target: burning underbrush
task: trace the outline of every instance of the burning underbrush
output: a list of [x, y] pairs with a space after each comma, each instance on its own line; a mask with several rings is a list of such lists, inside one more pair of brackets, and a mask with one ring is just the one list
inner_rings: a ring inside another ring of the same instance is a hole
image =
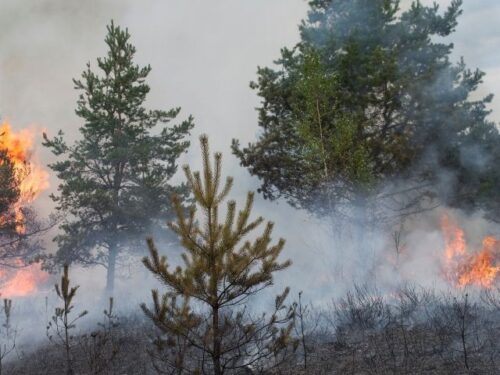
[[34, 142], [36, 138], [35, 130], [26, 129], [16, 132], [7, 121], [0, 125], [0, 148], [6, 155], [13, 167], [15, 181], [19, 194], [18, 198], [7, 211], [3, 213], [6, 217], [1, 217], [0, 222], [6, 222], [12, 219], [15, 224], [15, 229], [12, 233], [4, 231], [0, 234], [0, 262], [2, 266], [0, 270], [0, 295], [4, 298], [20, 297], [35, 294], [39, 287], [47, 281], [48, 276], [41, 268], [40, 263], [32, 263], [42, 248], [39, 239], [32, 241], [34, 237], [44, 231], [43, 225], [36, 216], [31, 206], [41, 193], [49, 187], [49, 174], [38, 161], [34, 152]]
[[451, 220], [449, 216], [445, 214], [441, 219], [441, 223], [445, 245], [444, 264], [446, 276], [450, 282], [460, 288], [472, 285], [483, 288], [491, 288], [500, 276], [500, 241], [492, 236], [488, 236], [483, 239], [481, 249], [474, 252], [470, 251], [465, 237], [464, 230]]

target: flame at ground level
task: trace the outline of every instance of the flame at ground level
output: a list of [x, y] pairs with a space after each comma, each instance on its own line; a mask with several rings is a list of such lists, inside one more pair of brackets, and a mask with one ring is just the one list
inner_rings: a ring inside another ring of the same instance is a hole
[[[20, 297], [30, 295], [37, 291], [39, 285], [45, 283], [48, 279], [48, 274], [42, 270], [40, 264], [36, 263], [18, 269], [16, 268], [12, 268], [0, 271], [0, 283], [1, 287], [0, 292], [0, 297], [5, 298]], [[21, 263], [20, 266], [24, 266]]]
[[469, 254], [463, 229], [451, 220], [448, 215], [444, 215], [441, 220], [441, 226], [445, 243], [444, 265], [446, 278], [453, 284], [462, 288], [471, 285], [486, 288], [491, 288], [500, 276], [500, 241], [490, 235], [482, 240], [482, 250]]
[[[12, 208], [16, 221], [16, 231], [23, 235], [27, 230], [22, 209], [32, 203], [39, 195], [43, 191], [49, 187], [49, 174], [34, 157], [34, 141], [36, 137], [36, 131], [29, 129], [24, 129], [18, 132], [14, 131], [9, 123], [5, 122], [0, 125], [0, 149], [5, 151], [13, 165], [19, 184], [20, 198]], [[24, 260], [19, 258], [14, 261], [11, 268], [5, 266], [0, 268], [0, 295], [4, 298], [29, 295], [36, 292], [38, 285], [46, 281], [48, 277], [39, 264], [26, 264]]]

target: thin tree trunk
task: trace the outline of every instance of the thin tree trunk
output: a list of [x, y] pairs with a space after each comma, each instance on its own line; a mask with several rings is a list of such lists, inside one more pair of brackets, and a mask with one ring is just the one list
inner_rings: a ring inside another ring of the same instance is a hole
[[299, 311], [300, 327], [301, 341], [303, 349], [304, 363], [304, 370], [307, 370], [307, 357], [308, 355], [306, 341], [305, 333], [304, 320], [304, 309], [302, 304], [302, 300], [301, 298], [302, 292], [300, 292], [299, 295]]
[[316, 103], [316, 107], [318, 126], [319, 124], [320, 138], [321, 154], [323, 164], [324, 174], [325, 180], [328, 180], [329, 176], [328, 166], [327, 163], [326, 152], [324, 142], [325, 144], [324, 138], [323, 131], [321, 114], [319, 105], [319, 101], [317, 98]]
[[112, 296], [114, 292], [115, 271], [116, 263], [117, 251], [117, 247], [116, 243], [112, 243], [109, 248], [108, 263], [107, 271], [106, 290], [107, 297]]
[[212, 326], [213, 332], [213, 355], [214, 371], [214, 375], [222, 375], [222, 370], [220, 361], [221, 353], [221, 347], [219, 327], [219, 311], [218, 307], [213, 307], [212, 311], [213, 327]]
[[466, 325], [465, 319], [466, 321], [467, 307], [467, 296], [465, 297], [465, 301], [464, 308], [462, 318], [461, 335], [461, 339], [462, 343], [464, 360], [465, 368], [469, 371], [468, 357], [466, 341], [466, 329], [465, 325]]
[[67, 375], [73, 375], [72, 363], [71, 358], [70, 345], [69, 326], [70, 324], [68, 318], [69, 309], [70, 307], [67, 301], [65, 299], [64, 315], [64, 319], [65, 339], [65, 348], [66, 354], [67, 368], [67, 372], [66, 370]]
[[[368, 255], [366, 249], [367, 242], [366, 240], [368, 228], [367, 211], [367, 203], [365, 198], [358, 192], [356, 192], [356, 196], [354, 202], [354, 218], [355, 231], [357, 239], [357, 243], [356, 244], [358, 257], [355, 258], [358, 262], [363, 261], [364, 257]], [[355, 264], [357, 270], [362, 269], [359, 264]]]
[[218, 277], [216, 269], [216, 260], [214, 234], [214, 226], [213, 217], [214, 211], [212, 207], [207, 207], [207, 214], [209, 238], [209, 246], [211, 255], [210, 264], [210, 290], [211, 296], [214, 300], [212, 306], [212, 336], [213, 334], [212, 343], [213, 346], [212, 351], [212, 357], [214, 369], [214, 375], [223, 375], [221, 364], [221, 343], [219, 321], [218, 289]]

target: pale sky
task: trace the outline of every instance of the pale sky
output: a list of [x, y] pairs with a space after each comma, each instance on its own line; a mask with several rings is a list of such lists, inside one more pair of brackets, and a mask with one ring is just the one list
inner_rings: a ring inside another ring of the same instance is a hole
[[[193, 114], [196, 122], [195, 135], [207, 131], [215, 147], [228, 152], [231, 138], [239, 138], [245, 142], [253, 139], [257, 129], [257, 115], [254, 109], [259, 100], [247, 84], [254, 79], [257, 65], [268, 65], [279, 56], [279, 49], [284, 46], [293, 46], [298, 40], [297, 25], [306, 14], [307, 4], [304, 0], [150, 0], [143, 1], [123, 0], [90, 0], [85, 2], [74, 0], [1, 0], [0, 5], [0, 47], [0, 113], [18, 128], [34, 124], [53, 133], [60, 128], [73, 135], [81, 122], [74, 114], [76, 95], [71, 79], [79, 76], [88, 60], [94, 63], [96, 58], [105, 52], [104, 38], [108, 21], [113, 18], [117, 24], [128, 27], [137, 50], [137, 62], [151, 64], [153, 69], [148, 82], [152, 89], [148, 105], [157, 108], [183, 107], [182, 115]], [[493, 0], [465, 0], [464, 9], [457, 31], [453, 36], [456, 58], [463, 56], [470, 67], [479, 67], [487, 73], [481, 92], [499, 93], [500, 71], [500, 2]], [[500, 95], [496, 96], [493, 118], [500, 119]], [[450, 0], [439, 0], [444, 7]], [[44, 160], [48, 159], [47, 152], [42, 152]]]
[[[298, 40], [297, 25], [307, 12], [307, 2], [303, 0], [149, 0], [142, 1], [124, 0], [1, 0], [0, 5], [0, 114], [11, 121], [15, 129], [35, 125], [52, 134], [61, 129], [73, 136], [81, 122], [74, 114], [76, 94], [71, 79], [79, 76], [88, 61], [94, 63], [96, 58], [105, 52], [104, 38], [106, 25], [112, 18], [118, 24], [129, 28], [137, 51], [137, 61], [143, 64], [150, 63], [153, 69], [148, 81], [152, 90], [148, 100], [151, 107], [164, 109], [176, 106], [182, 106], [181, 117], [192, 113], [195, 118], [195, 135], [205, 132], [209, 134], [213, 147], [224, 151], [234, 174], [240, 172], [235, 159], [228, 153], [231, 138], [239, 138], [245, 143], [255, 138], [257, 130], [257, 115], [255, 109], [259, 100], [247, 84], [253, 79], [258, 65], [268, 65], [279, 56], [280, 47], [294, 45]], [[469, 67], [479, 67], [487, 73], [481, 93], [497, 93], [493, 106], [493, 119], [500, 120], [500, 22], [500, 2], [493, 0], [465, 0], [464, 9], [457, 31], [453, 36], [456, 59], [463, 55]], [[48, 152], [39, 147], [43, 162], [52, 160]], [[438, 0], [439, 5], [446, 6], [450, 0]]]

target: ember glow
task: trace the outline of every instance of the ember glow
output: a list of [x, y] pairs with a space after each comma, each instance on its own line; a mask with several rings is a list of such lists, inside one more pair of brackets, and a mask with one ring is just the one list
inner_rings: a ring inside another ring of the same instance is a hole
[[[33, 154], [34, 148], [33, 148], [36, 132], [32, 130], [26, 129], [17, 132], [13, 131], [9, 123], [5, 122], [0, 127], [0, 149], [6, 150], [8, 156], [14, 165], [15, 171], [20, 181], [20, 199], [13, 208], [15, 215], [17, 224], [16, 228], [17, 232], [21, 234], [25, 233], [26, 229], [24, 222], [24, 217], [22, 209], [30, 204], [45, 190], [49, 187], [49, 174], [36, 160]], [[39, 264], [35, 264], [25, 265], [21, 259], [17, 259], [11, 268], [5, 267], [0, 268], [0, 295], [5, 298], [9, 298], [19, 296], [25, 296], [34, 293], [37, 289], [37, 285], [47, 279], [47, 274], [41, 269]]]
[[450, 219], [448, 215], [444, 215], [441, 220], [441, 226], [445, 243], [444, 265], [446, 278], [453, 284], [462, 288], [472, 285], [484, 288], [491, 288], [500, 276], [500, 241], [491, 236], [485, 237], [482, 242], [482, 248], [478, 251], [474, 252], [470, 252], [467, 246], [464, 230]]

